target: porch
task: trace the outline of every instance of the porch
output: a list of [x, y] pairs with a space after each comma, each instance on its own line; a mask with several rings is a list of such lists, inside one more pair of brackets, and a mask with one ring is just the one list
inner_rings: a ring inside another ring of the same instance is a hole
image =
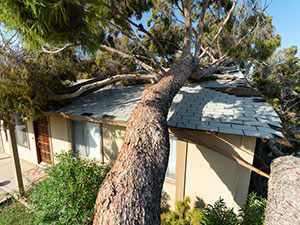
[[[16, 189], [16, 185], [15, 174], [13, 165], [12, 158], [9, 154], [1, 152], [0, 153], [0, 203], [4, 201], [5, 201], [6, 197], [5, 198], [6, 193], [11, 193], [15, 191]], [[35, 182], [39, 180], [45, 176], [43, 169], [41, 166], [28, 162], [24, 160], [20, 159], [21, 168], [23, 181], [25, 188], [25, 189], [29, 187], [31, 183]]]

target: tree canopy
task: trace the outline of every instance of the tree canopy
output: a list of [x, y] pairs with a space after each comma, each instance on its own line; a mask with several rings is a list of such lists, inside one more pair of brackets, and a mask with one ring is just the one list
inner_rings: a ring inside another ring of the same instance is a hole
[[[57, 96], [64, 93], [64, 89], [77, 78], [88, 78], [100, 76], [107, 77], [119, 74], [154, 74], [159, 79], [180, 56], [183, 51], [184, 38], [186, 33], [185, 26], [183, 4], [179, 1], [165, 1], [161, 0], [143, 1], [123, 1], [119, 2], [107, 0], [103, 1], [85, 0], [76, 1], [72, 0], [65, 1], [59, 0], [50, 1], [40, 0], [19, 1], [15, 0], [5, 0], [0, 7], [0, 20], [4, 26], [1, 32], [8, 31], [13, 34], [13, 39], [21, 41], [21, 49], [12, 44], [7, 34], [2, 37], [2, 58], [1, 101], [2, 117], [10, 119], [10, 112], [16, 112], [23, 113], [24, 117], [34, 119], [58, 100]], [[256, 2], [243, 1], [237, 5], [235, 10], [236, 1], [191, 1], [191, 47], [190, 53], [197, 55], [199, 68], [206, 68], [216, 64], [219, 66], [223, 64], [237, 64], [243, 67], [247, 67], [256, 61], [261, 62], [269, 57], [280, 44], [280, 36], [275, 34], [271, 17], [266, 15]], [[134, 21], [142, 18], [143, 13], [151, 9], [151, 16], [148, 20], [148, 29]], [[202, 74], [192, 78], [199, 79], [206, 77]], [[93, 53], [87, 57], [83, 52]]]

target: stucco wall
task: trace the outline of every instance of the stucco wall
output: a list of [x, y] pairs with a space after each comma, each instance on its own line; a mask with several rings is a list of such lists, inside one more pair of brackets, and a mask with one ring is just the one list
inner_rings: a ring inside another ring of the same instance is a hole
[[113, 125], [111, 125], [103, 123], [103, 142], [104, 162], [107, 163], [108, 163], [116, 159], [118, 152], [122, 145], [125, 132], [125, 127]]
[[167, 197], [167, 203], [169, 207], [167, 207], [171, 210], [175, 210], [176, 193], [176, 184], [171, 182], [165, 181], [163, 185], [163, 192], [166, 192], [162, 194], [163, 197], [165, 193]]
[[50, 130], [52, 153], [53, 156], [58, 153], [62, 153], [60, 152], [65, 151], [71, 150], [72, 146], [71, 145], [71, 131], [69, 128], [69, 121], [61, 116], [49, 116]]
[[[36, 163], [37, 165], [38, 161], [36, 147], [34, 132], [33, 122], [31, 121], [26, 121], [27, 133], [27, 142], [28, 142], [27, 146], [17, 145], [18, 149], [19, 157], [20, 158], [32, 163]], [[1, 133], [1, 134], [3, 142], [4, 152], [8, 153], [6, 154], [11, 154], [10, 149], [9, 143], [7, 139], [6, 138], [5, 132], [2, 128]], [[9, 136], [9, 133], [7, 129], [6, 134], [7, 132], [7, 136]]]
[[[245, 203], [248, 191], [251, 171], [241, 166], [234, 161], [214, 151], [192, 143], [188, 143], [186, 172], [185, 191], [185, 196], [190, 196], [193, 204], [212, 204], [220, 198], [223, 198], [228, 206], [238, 209]], [[242, 149], [234, 147], [212, 135], [207, 134], [203, 132], [199, 132], [199, 135], [204, 136], [209, 141], [231, 153], [235, 154], [249, 163], [252, 164], [256, 140], [256, 138], [244, 137], [242, 136], [222, 134], [216, 135], [221, 138]]]

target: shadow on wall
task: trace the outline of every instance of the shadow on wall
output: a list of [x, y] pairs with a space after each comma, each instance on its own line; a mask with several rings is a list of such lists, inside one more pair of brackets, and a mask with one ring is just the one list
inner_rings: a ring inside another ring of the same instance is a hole
[[116, 160], [118, 153], [119, 149], [120, 150], [123, 140], [125, 131], [125, 127], [118, 126], [114, 126], [105, 124], [103, 127], [103, 146], [105, 162], [111, 162]]
[[161, 211], [162, 213], [166, 213], [166, 212], [170, 211], [170, 206], [169, 204], [170, 200], [170, 196], [166, 193], [168, 192], [162, 191], [161, 198]]
[[[239, 165], [234, 161], [210, 149], [208, 149], [199, 145], [196, 145], [197, 149], [206, 161], [208, 163], [207, 170], [213, 170], [214, 174], [216, 174], [219, 179], [226, 187], [228, 191], [230, 191], [232, 197], [237, 205], [241, 207], [244, 205], [244, 201], [237, 198], [238, 187], [235, 186], [240, 182], [235, 179], [241, 179], [237, 177], [238, 169], [247, 170], [244, 168], [239, 168]], [[241, 158], [239, 154], [229, 145], [226, 143], [214, 138], [213, 143], [219, 146], [228, 152]], [[215, 185], [216, 189], [223, 188], [217, 180], [215, 180], [216, 183], [208, 184], [206, 185], [206, 189], [209, 190], [211, 185]], [[214, 137], [206, 137], [208, 140]], [[222, 195], [222, 193], [220, 192], [216, 194]], [[247, 189], [246, 195], [248, 191]], [[215, 196], [218, 197], [220, 196]]]
[[196, 199], [194, 203], [194, 208], [199, 208], [197, 209], [204, 208], [206, 207], [206, 204], [203, 199], [197, 196], [196, 195]]

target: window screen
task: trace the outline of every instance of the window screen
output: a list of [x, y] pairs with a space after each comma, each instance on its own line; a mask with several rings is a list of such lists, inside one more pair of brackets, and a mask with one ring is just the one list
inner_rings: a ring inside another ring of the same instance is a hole
[[73, 133], [73, 150], [80, 155], [100, 160], [100, 135], [99, 124], [94, 123], [84, 122], [72, 121]]
[[26, 123], [19, 117], [21, 116], [17, 114], [14, 118], [15, 122], [15, 133], [17, 144], [22, 145], [27, 147], [28, 145], [27, 140], [26, 127]]
[[170, 136], [170, 152], [168, 166], [166, 174], [166, 178], [170, 179], [175, 180], [176, 172], [176, 163], [177, 145], [177, 138], [173, 136]]

